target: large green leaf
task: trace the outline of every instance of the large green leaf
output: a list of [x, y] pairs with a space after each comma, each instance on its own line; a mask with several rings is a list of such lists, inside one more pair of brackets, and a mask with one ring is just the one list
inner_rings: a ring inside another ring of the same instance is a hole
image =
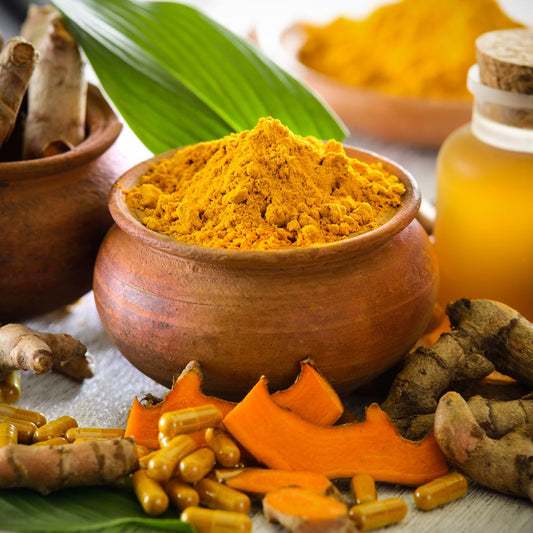
[[133, 494], [127, 491], [105, 487], [86, 487], [59, 491], [47, 496], [43, 496], [35, 492], [21, 489], [11, 490], [0, 490], [0, 524], [2, 531], [47, 533], [94, 532], [117, 533], [122, 532], [141, 533], [159, 532], [163, 530], [190, 533], [195, 532], [191, 526], [179, 520], [177, 512], [167, 511], [163, 517], [152, 518], [145, 514]]
[[325, 105], [295, 79], [263, 55], [252, 45], [190, 6], [172, 2], [151, 2], [136, 0], [53, 0], [53, 4], [61, 11], [69, 28], [79, 42], [106, 92], [133, 131], [151, 151], [160, 152], [178, 146], [218, 138], [229, 133], [253, 128], [262, 116], [276, 117], [296, 134], [312, 135], [321, 139], [342, 139], [346, 133], [344, 127]]

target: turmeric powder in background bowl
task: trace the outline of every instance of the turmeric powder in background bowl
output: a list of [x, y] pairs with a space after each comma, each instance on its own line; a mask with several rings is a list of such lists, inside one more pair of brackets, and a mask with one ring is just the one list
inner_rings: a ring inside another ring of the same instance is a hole
[[324, 24], [301, 22], [288, 28], [258, 28], [258, 39], [261, 46], [283, 65], [321, 94], [351, 129], [386, 139], [437, 147], [451, 131], [470, 120], [472, 96], [465, 90], [468, 68], [475, 63], [475, 40], [480, 34], [494, 30], [524, 26], [507, 16], [495, 0], [403, 0], [381, 6], [362, 19], [339, 16]]
[[115, 184], [108, 203], [116, 225], [109, 231], [98, 253], [93, 285], [96, 304], [104, 328], [125, 357], [148, 376], [169, 387], [190, 359], [202, 363], [206, 391], [232, 400], [243, 396], [262, 374], [268, 375], [272, 391], [289, 386], [303, 359], [311, 357], [340, 394], [345, 394], [388, 369], [406, 353], [427, 328], [436, 298], [438, 276], [436, 262], [429, 239], [415, 217], [421, 200], [417, 184], [406, 170], [375, 154], [329, 142], [294, 135], [278, 121], [265, 117], [253, 129], [156, 156], [125, 173]]

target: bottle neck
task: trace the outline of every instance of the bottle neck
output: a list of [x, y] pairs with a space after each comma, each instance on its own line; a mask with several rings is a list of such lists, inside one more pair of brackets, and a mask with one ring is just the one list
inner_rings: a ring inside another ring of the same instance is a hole
[[467, 85], [474, 97], [471, 128], [472, 133], [481, 141], [493, 146], [510, 151], [533, 153], [533, 94], [522, 94], [499, 90], [484, 85], [480, 82], [478, 65], [474, 65], [469, 69]]

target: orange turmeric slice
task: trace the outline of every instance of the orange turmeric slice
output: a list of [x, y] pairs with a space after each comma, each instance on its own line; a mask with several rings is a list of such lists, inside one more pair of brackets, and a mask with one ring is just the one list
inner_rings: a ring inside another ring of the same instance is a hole
[[327, 496], [331, 496], [340, 501], [346, 502], [338, 490], [326, 476], [315, 472], [293, 471], [251, 467], [244, 468], [222, 469], [215, 470], [215, 474], [218, 480], [223, 482], [228, 486], [235, 489], [258, 497], [262, 497], [270, 491], [287, 486], [297, 486]]
[[[206, 395], [202, 391], [202, 375], [200, 365], [197, 361], [191, 361], [185, 368], [161, 403], [151, 406], [142, 405], [135, 397], [129, 413], [126, 427], [125, 436], [134, 436], [136, 444], [145, 446], [150, 449], [159, 449], [158, 432], [158, 422], [161, 415], [166, 412], [186, 408], [212, 404], [219, 408], [224, 416], [232, 410], [236, 404], [222, 399]], [[287, 389], [273, 394], [274, 400], [281, 405], [297, 413], [303, 418], [318, 424], [329, 424], [334, 422], [343, 414], [343, 406], [341, 401], [331, 386], [310, 360], [306, 360], [301, 363], [300, 373], [293, 385]], [[204, 432], [190, 434], [200, 446], [205, 443]]]
[[262, 464], [274, 469], [312, 471], [320, 473], [330, 478], [350, 478], [359, 473], [367, 473], [376, 480], [407, 485], [415, 485], [427, 482], [448, 472], [446, 461], [432, 433], [421, 442], [409, 441], [400, 436], [387, 414], [375, 403], [367, 408], [365, 422], [334, 426], [320, 426], [304, 420], [296, 414], [277, 405], [272, 399], [268, 391], [266, 378], [261, 378], [248, 394], [225, 418], [223, 422], [228, 431]]

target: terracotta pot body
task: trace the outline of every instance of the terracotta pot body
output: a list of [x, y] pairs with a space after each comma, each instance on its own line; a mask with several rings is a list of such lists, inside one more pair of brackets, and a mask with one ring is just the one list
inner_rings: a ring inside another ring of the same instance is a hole
[[[204, 389], [210, 393], [231, 399], [241, 398], [262, 374], [267, 375], [272, 390], [288, 387], [296, 377], [301, 359], [311, 356], [339, 393], [345, 394], [391, 367], [413, 346], [428, 324], [436, 297], [438, 273], [431, 245], [425, 232], [414, 218], [420, 201], [416, 184], [401, 168], [396, 171], [409, 188], [402, 207], [387, 223], [372, 232], [336, 243], [302, 249], [263, 251], [220, 250], [180, 242], [145, 229], [124, 206], [122, 188], [130, 188], [149, 165], [144, 163], [129, 171], [117, 182], [110, 196], [110, 210], [117, 224], [109, 232], [100, 249], [95, 269], [94, 288], [96, 304], [104, 327], [123, 355], [141, 371], [167, 387], [191, 359], [199, 360], [204, 372]], [[373, 154], [347, 149], [350, 154], [361, 159], [376, 158]]]
[[132, 163], [114, 143], [121, 130], [121, 123], [96, 87], [89, 86], [87, 112], [88, 137], [69, 153], [41, 159], [0, 163], [0, 322], [15, 322], [57, 309], [74, 301], [91, 289], [94, 264], [98, 248], [106, 232], [113, 222], [107, 207], [108, 195], [113, 183]]

